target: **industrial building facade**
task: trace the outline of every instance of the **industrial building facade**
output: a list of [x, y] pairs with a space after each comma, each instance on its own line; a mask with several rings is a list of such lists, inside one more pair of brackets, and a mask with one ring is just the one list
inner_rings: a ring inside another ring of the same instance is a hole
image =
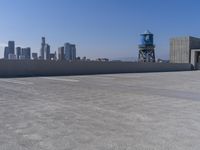
[[173, 63], [189, 63], [193, 65], [194, 69], [200, 69], [199, 65], [200, 59], [200, 38], [199, 38], [188, 36], [189, 37], [184, 37], [174, 38], [170, 39], [170, 62]]

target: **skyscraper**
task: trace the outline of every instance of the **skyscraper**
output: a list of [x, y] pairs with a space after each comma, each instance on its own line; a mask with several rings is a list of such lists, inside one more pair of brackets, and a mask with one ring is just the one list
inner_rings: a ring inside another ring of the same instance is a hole
[[44, 49], [46, 44], [45, 41], [45, 37], [42, 37], [42, 40], [40, 52], [40, 59], [44, 59], [44, 54], [45, 50]]
[[49, 44], [45, 44], [44, 49], [44, 59], [46, 60], [50, 60], [50, 45]]
[[22, 48], [22, 56], [21, 54], [22, 57], [20, 58], [25, 59], [31, 59], [31, 48], [29, 47], [25, 48]]
[[9, 48], [7, 47], [5, 47], [4, 50], [4, 59], [8, 59], [9, 52]]
[[15, 58], [14, 54], [15, 56], [15, 42], [13, 41], [8, 41], [8, 47], [5, 47], [4, 52], [4, 59], [14, 59]]
[[16, 47], [16, 56], [18, 60], [22, 54], [22, 52], [21, 47]]
[[65, 43], [64, 46], [65, 59], [68, 61], [70, 60], [70, 43]]
[[13, 41], [8, 41], [9, 54], [15, 54], [15, 42]]
[[71, 49], [70, 58], [72, 60], [76, 60], [76, 48], [75, 44], [71, 44], [70, 49]]
[[70, 60], [75, 60], [76, 58], [76, 46], [74, 44], [66, 43], [65, 42], [64, 47], [65, 59], [69, 61]]
[[61, 60], [65, 60], [64, 47], [59, 47], [58, 50], [58, 59]]

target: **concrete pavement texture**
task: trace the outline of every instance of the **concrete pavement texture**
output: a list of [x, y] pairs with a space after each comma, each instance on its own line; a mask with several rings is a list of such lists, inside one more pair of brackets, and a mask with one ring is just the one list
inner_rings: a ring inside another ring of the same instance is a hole
[[39, 77], [21, 78], [0, 78], [0, 150], [200, 150], [200, 71], [190, 71], [188, 72], [149, 73], [125, 74], [116, 74], [84, 76]]

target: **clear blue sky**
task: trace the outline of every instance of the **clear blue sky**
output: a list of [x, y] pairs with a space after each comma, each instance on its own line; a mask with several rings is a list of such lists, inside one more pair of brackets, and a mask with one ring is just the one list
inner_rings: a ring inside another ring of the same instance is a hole
[[86, 56], [90, 58], [103, 57], [115, 58], [122, 57], [137, 57], [138, 51], [137, 46], [140, 40], [139, 34], [147, 29], [154, 33], [155, 37], [156, 51], [156, 56], [162, 58], [168, 58], [169, 52], [169, 37], [190, 35], [200, 37], [200, 0], [0, 0], [0, 56], [3, 57], [3, 47], [7, 42], [9, 40], [15, 40], [17, 45], [24, 47], [30, 46], [32, 51], [39, 52], [41, 40], [41, 36], [45, 36], [47, 41], [51, 46], [51, 51], [55, 51], [60, 46], [67, 42], [75, 43], [77, 46], [77, 54], [80, 56]]

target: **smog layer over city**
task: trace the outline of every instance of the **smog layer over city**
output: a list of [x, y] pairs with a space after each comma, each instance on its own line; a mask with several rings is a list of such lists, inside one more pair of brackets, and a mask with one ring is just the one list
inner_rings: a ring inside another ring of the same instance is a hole
[[200, 1], [194, 0], [189, 1], [173, 0], [164, 1], [156, 0], [151, 1], [131, 0], [21, 0], [0, 0], [0, 95], [0, 150], [200, 150], [200, 144], [200, 95], [199, 91], [200, 87], [200, 32], [199, 28], [200, 22], [198, 18]]

